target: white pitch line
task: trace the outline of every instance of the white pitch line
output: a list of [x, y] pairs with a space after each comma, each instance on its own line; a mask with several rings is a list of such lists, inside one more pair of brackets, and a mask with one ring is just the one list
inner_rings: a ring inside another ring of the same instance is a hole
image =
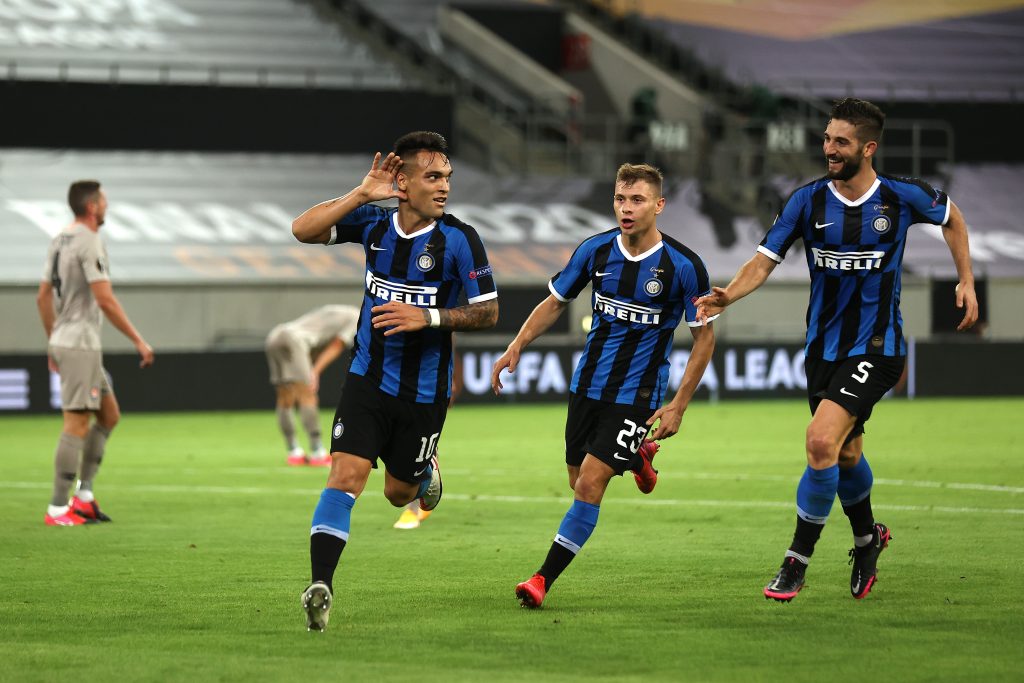
[[[256, 495], [299, 495], [313, 498], [320, 493], [320, 489], [250, 487], [166, 485], [129, 485], [105, 484], [103, 489], [129, 491], [141, 493]], [[622, 505], [736, 508], [789, 508], [794, 506], [793, 501], [764, 501], [639, 498], [606, 498], [605, 502]], [[958, 514], [999, 514], [1024, 515], [1024, 509], [1013, 509], [915, 505], [883, 505], [872, 505], [877, 511], [936, 512]], [[542, 496], [538, 497], [482, 494], [449, 494], [444, 497], [450, 501], [496, 503], [555, 503], [566, 505], [572, 500], [567, 496]], [[52, 484], [40, 482], [0, 482], [0, 489], [49, 490]]]
[[[925, 480], [913, 480], [877, 478], [873, 480], [874, 485], [911, 487], [916, 488], [970, 490], [1018, 494], [1024, 493], [1024, 487], [970, 483], [944, 482]], [[735, 474], [725, 473], [693, 472], [663, 472], [659, 477], [678, 479], [754, 481], [789, 482], [796, 484], [800, 477], [785, 475], [764, 475], [739, 473]]]
[[[1024, 487], [971, 483], [875, 478], [874, 485], [937, 489], [966, 490], [1018, 494], [1024, 494]], [[664, 471], [658, 476], [663, 479], [691, 479], [696, 480], [781, 482], [795, 484], [799, 482], [799, 476], [785, 475], [709, 472], [692, 472], [684, 471]], [[280, 475], [284, 472], [291, 473], [286, 476], [305, 476], [304, 468], [260, 467], [192, 468], [173, 470], [162, 468], [147, 468], [147, 472], [169, 471], [176, 476], [189, 475], [208, 474], [213, 471], [241, 475], [266, 474]], [[505, 476], [518, 473], [507, 469], [474, 469], [454, 468], [443, 468], [444, 474], [451, 476]]]

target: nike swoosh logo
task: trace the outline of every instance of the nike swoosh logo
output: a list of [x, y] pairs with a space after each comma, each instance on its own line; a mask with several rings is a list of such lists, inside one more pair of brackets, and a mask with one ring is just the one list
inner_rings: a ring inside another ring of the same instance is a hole
[[630, 458], [621, 456], [617, 453], [616, 453], [612, 456], [616, 459], [624, 461], [628, 461]]
[[860, 398], [857, 395], [846, 390], [844, 386], [840, 389], [840, 393], [846, 395], [857, 398]]
[[419, 476], [425, 472], [429, 467], [429, 465], [426, 467], [417, 472], [414, 472], [414, 477]]
[[595, 273], [595, 277], [601, 277], [606, 276], [612, 274], [611, 272], [604, 272], [596, 271]]
[[371, 250], [376, 251], [385, 251], [388, 249], [379, 247], [374, 244], [370, 245]]
[[824, 224], [816, 222], [815, 224], [815, 228], [817, 229], [821, 229], [830, 226], [834, 224], [834, 222], [824, 223]]

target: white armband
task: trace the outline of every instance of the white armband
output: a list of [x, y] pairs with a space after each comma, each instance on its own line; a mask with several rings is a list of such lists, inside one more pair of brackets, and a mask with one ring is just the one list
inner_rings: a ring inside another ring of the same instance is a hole
[[429, 317], [429, 327], [434, 328], [440, 328], [440, 315], [438, 309], [434, 308], [429, 308], [425, 310], [427, 310]]

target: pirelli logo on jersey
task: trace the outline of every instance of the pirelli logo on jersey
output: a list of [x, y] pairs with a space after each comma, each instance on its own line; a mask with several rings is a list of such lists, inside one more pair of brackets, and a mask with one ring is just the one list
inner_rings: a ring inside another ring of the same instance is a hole
[[371, 295], [384, 301], [396, 301], [422, 307], [436, 307], [438, 288], [433, 286], [413, 285], [392, 282], [375, 276], [368, 270], [366, 276], [366, 286]]
[[595, 310], [612, 316], [626, 322], [650, 325], [659, 325], [661, 310], [647, 307], [633, 303], [625, 303], [595, 292]]
[[821, 268], [845, 271], [855, 271], [880, 269], [885, 252], [880, 251], [847, 252], [826, 250], [812, 247], [812, 252], [816, 265]]

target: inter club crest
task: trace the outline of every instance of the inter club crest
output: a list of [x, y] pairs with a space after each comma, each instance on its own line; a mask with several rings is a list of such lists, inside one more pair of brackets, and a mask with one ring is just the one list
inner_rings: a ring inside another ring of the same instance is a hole
[[645, 292], [650, 296], [656, 296], [662, 292], [663, 288], [663, 284], [656, 278], [651, 278], [644, 283]]
[[416, 260], [416, 267], [422, 272], [427, 272], [433, 269], [435, 263], [435, 259], [431, 254], [424, 252], [419, 255]]
[[891, 221], [887, 216], [881, 215], [874, 218], [871, 225], [874, 231], [879, 234], [884, 234], [891, 228]]

